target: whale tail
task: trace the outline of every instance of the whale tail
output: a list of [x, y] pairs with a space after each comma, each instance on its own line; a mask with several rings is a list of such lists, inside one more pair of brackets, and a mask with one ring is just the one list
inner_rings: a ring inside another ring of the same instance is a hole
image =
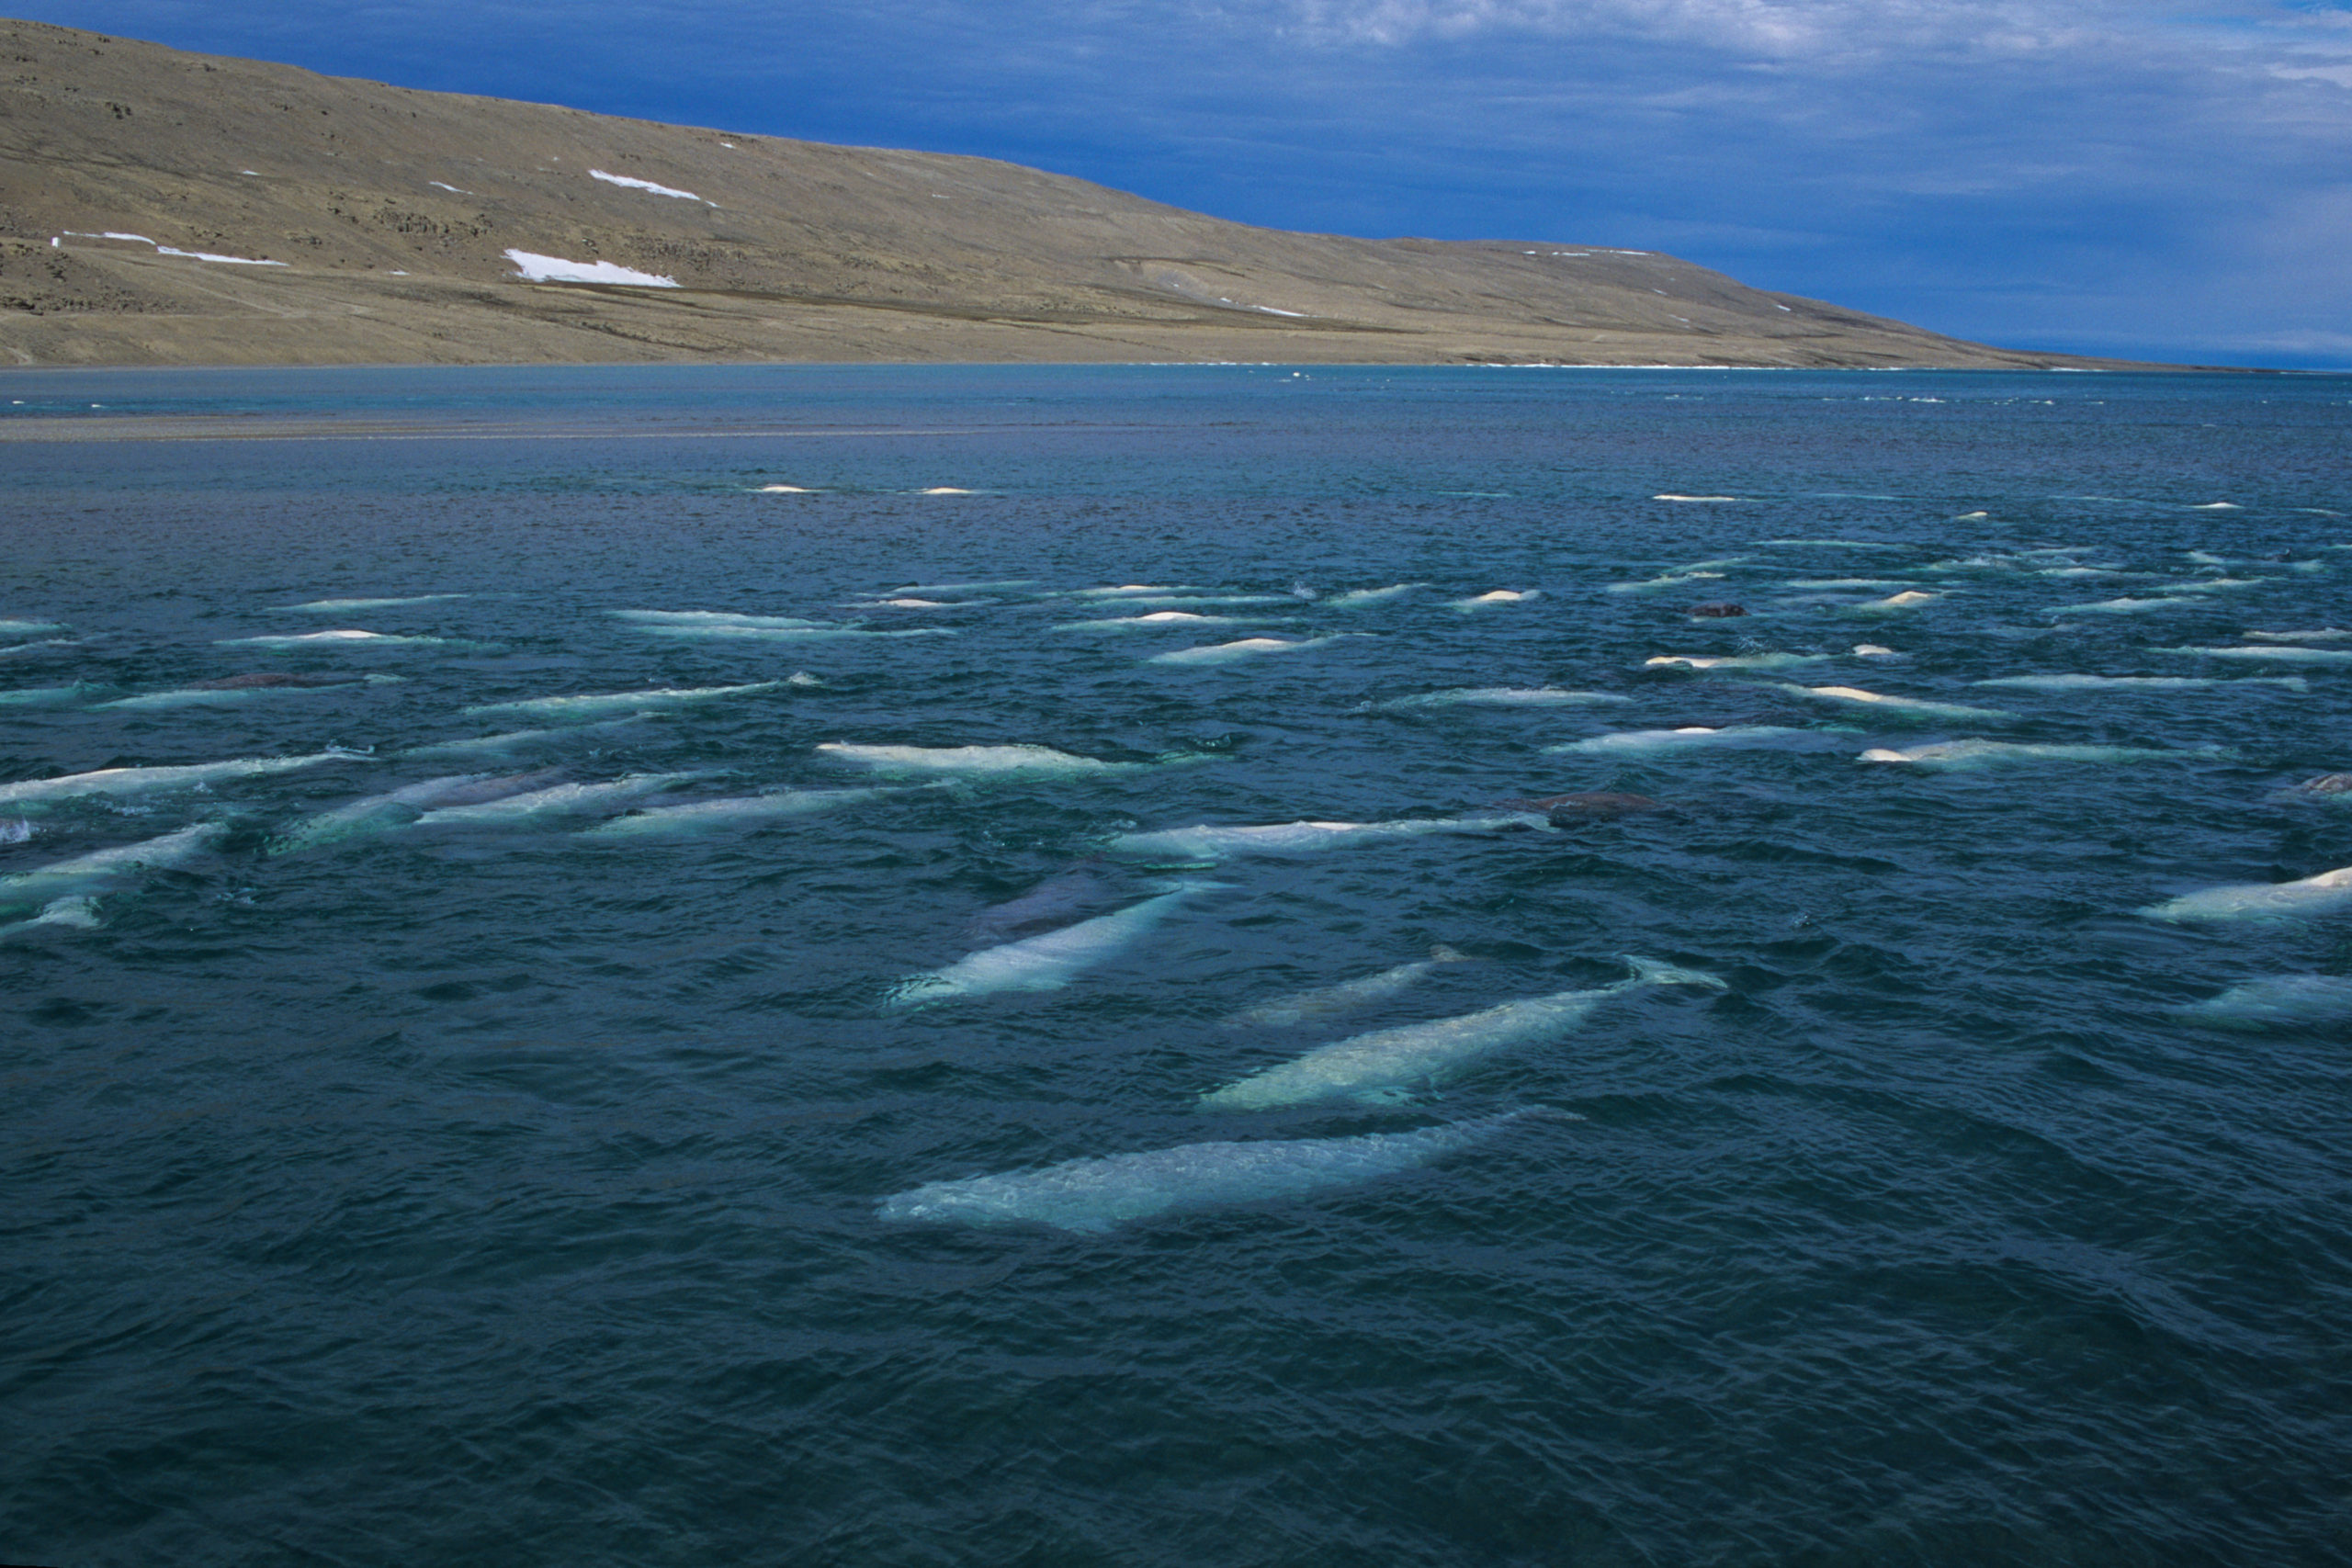
[[1716, 990], [1729, 990], [1728, 983], [1718, 976], [1702, 971], [1682, 968], [1633, 955], [1625, 955], [1624, 960], [1634, 972], [1632, 983], [1639, 985], [1690, 985]]

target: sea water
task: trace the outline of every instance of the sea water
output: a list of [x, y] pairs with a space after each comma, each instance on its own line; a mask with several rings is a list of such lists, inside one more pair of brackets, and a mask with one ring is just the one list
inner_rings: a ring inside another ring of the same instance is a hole
[[[0, 878], [217, 823], [171, 864], [106, 866], [81, 901], [0, 909], [0, 1559], [37, 1563], [2321, 1563], [2351, 1551], [2352, 1022], [2321, 1006], [2211, 1021], [2199, 1004], [2267, 981], [2352, 974], [2352, 915], [2175, 924], [2139, 912], [2201, 888], [2290, 881], [2352, 863], [2352, 795], [2299, 786], [2352, 767], [2352, 670], [2256, 636], [2352, 627], [2352, 381], [2344, 378], [1174, 367], [0, 374], [1, 618], [0, 783], [285, 757], [323, 761], [102, 793], [36, 793], [0, 819]], [[1243, 1114], [1202, 1110], [1203, 1093], [1344, 1039], [1621, 980], [1628, 953], [1719, 977], [1728, 988], [1655, 987], [1402, 1092]], [[1030, 950], [1053, 984], [892, 1006], [917, 977], [1062, 931]], [[1235, 1015], [1422, 962], [1441, 944], [1464, 955], [1294, 1025], [1232, 1026]], [[1138, 840], [1251, 847], [1151, 860], [1104, 852], [1128, 835], [1304, 822], [1438, 827]], [[692, 832], [603, 830], [634, 813], [833, 789], [824, 810], [711, 809]], [[876, 788], [869, 756], [1072, 758], [1019, 768], [931, 765]], [[1645, 796], [1660, 808], [1548, 818], [1524, 802], [1579, 791]], [[1578, 704], [1413, 702], [1464, 689], [1600, 694]], [[1577, 743], [1751, 727], [1773, 744]], [[1129, 600], [1218, 617], [1091, 628]], [[1968, 768], [1859, 761], [1973, 739]], [[2009, 716], [1818, 700], [1815, 685]], [[2066, 610], [2105, 596], [2180, 600], [2144, 616]], [[1282, 650], [1171, 662], [1167, 654], [1263, 637]], [[107, 706], [184, 689], [221, 701]]]

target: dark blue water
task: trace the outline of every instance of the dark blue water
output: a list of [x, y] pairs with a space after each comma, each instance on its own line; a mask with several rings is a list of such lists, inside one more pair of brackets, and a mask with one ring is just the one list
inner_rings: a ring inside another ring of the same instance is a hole
[[[2352, 626], [2352, 379], [1196, 367], [0, 374], [0, 422], [70, 415], [96, 440], [0, 444], [1, 617], [0, 705], [0, 780], [347, 751], [292, 771], [19, 799], [0, 812], [0, 876], [213, 824], [183, 856], [60, 886], [0, 884], [0, 1560], [38, 1563], [2316, 1563], [2352, 1561], [2352, 1033], [2339, 987], [2296, 1011], [2210, 1005], [2240, 986], [2352, 974], [2352, 908], [2178, 924], [2137, 912], [2179, 895], [2352, 866], [2352, 799], [2295, 787], [2352, 766], [2352, 639], [2248, 637]], [[1498, 1049], [1382, 1094], [1218, 1112], [1198, 1097], [1340, 1039], [1622, 980], [1632, 953], [1724, 982], [1618, 992], [1556, 1037]], [[1202, 1143], [1151, 1216], [1114, 1213], [1119, 1165], [1062, 1172], [1064, 1200], [1107, 1228], [886, 1218], [893, 1193]], [[1136, 908], [1182, 879], [1197, 886], [1157, 923], [1023, 989], [890, 1005], [907, 981], [993, 943]], [[537, 772], [537, 789], [685, 773], [669, 792], [466, 823], [390, 805], [361, 831], [288, 849], [320, 814], [442, 777]], [[1449, 826], [1283, 855], [1088, 857], [1161, 828], [1419, 820]], [[877, 770], [826, 745], [1048, 748], [1125, 771]], [[777, 790], [883, 787], [804, 814], [615, 832], [623, 814]], [[1236, 1024], [1239, 1011], [1427, 959], [1437, 943], [1464, 953], [1347, 1011]], [[1539, 1109], [1385, 1175], [1336, 1170], [1344, 1143]], [[628, 610], [791, 617], [877, 636], [678, 635]], [[1501, 799], [1638, 793], [1668, 809], [1473, 825]], [[1147, 612], [1085, 589], [1161, 584], [1217, 622], [1056, 629]], [[236, 415], [243, 440], [122, 440], [125, 415]], [[556, 695], [761, 688], [601, 711], [462, 711]], [[1325, 1185], [1236, 1184], [1234, 1144], [1272, 1141]], [[1742, 726], [1751, 743], [1544, 750], [1623, 731]], [[107, 707], [254, 673], [390, 677]], [[1465, 687], [1596, 692], [1617, 702], [1389, 705]], [[973, 917], [1061, 876], [1041, 924], [974, 933]], [[1194, 645], [1329, 637], [1221, 664], [1152, 662]], [[1857, 760], [1970, 739], [2093, 751]], [[1981, 686], [2052, 674], [2187, 678], [2205, 685]], [[2007, 717], [1892, 711], [1810, 686], [1997, 710]], [[1649, 659], [1779, 652], [1815, 661], [1694, 671]], [[331, 629], [440, 640], [243, 644]]]

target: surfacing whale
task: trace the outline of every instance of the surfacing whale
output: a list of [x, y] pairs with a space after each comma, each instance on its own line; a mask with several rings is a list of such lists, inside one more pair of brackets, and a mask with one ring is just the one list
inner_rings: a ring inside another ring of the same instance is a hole
[[1189, 897], [1216, 885], [1189, 882], [1128, 908], [1025, 939], [976, 952], [957, 963], [900, 983], [885, 1000], [893, 1010], [921, 1007], [954, 998], [1012, 992], [1040, 992], [1066, 987], [1081, 973], [1122, 953], [1171, 914]]
[[2352, 907], [2352, 865], [2283, 883], [2223, 886], [2185, 895], [2140, 910], [2146, 917], [2172, 921], [2264, 920], [2308, 918]]
[[1033, 744], [985, 745], [937, 748], [826, 742], [814, 748], [820, 754], [834, 761], [862, 764], [888, 774], [957, 773], [980, 775], [1099, 776], [1138, 772], [1169, 763], [1214, 761], [1211, 756], [1171, 754], [1148, 762], [1109, 761]]
[[2352, 1020], [2352, 977], [2313, 975], [2295, 975], [2263, 978], [2235, 986], [2219, 995], [2177, 1010], [2184, 1020], [2211, 1026], [2243, 1030], [2288, 1029], [2320, 1026]]
[[499, 714], [528, 715], [565, 721], [584, 721], [622, 714], [634, 714], [776, 690], [786, 682], [770, 681], [722, 687], [655, 689], [637, 692], [562, 695], [477, 705], [460, 710], [470, 716]]
[[1114, 856], [1165, 865], [1204, 864], [1240, 855], [1305, 853], [1369, 842], [1446, 833], [1489, 831], [1512, 827], [1549, 828], [1540, 813], [1505, 812], [1454, 818], [1403, 819], [1379, 822], [1306, 821], [1280, 824], [1228, 827], [1207, 825], [1121, 835], [1105, 846]]
[[0, 908], [43, 907], [40, 915], [0, 929], [0, 933], [44, 925], [91, 927], [97, 924], [94, 900], [150, 872], [175, 868], [211, 848], [228, 830], [220, 823], [201, 823], [150, 840], [104, 850], [0, 878]]
[[1316, 1020], [1340, 1017], [1375, 1004], [1409, 987], [1442, 964], [1474, 961], [1468, 955], [1442, 944], [1433, 946], [1428, 958], [1403, 964], [1358, 979], [1283, 996], [1237, 1013], [1224, 1021], [1227, 1028], [1287, 1027]]
[[1203, 1111], [1255, 1111], [1335, 1100], [1382, 1103], [1451, 1077], [1483, 1057], [1509, 1049], [1553, 1041], [1580, 1026], [1597, 1008], [1616, 998], [1655, 986], [1689, 985], [1724, 991], [1728, 987], [1715, 976], [1628, 956], [1633, 976], [1611, 986], [1519, 1000], [1463, 1016], [1374, 1032], [1336, 1042], [1204, 1094], [1198, 1102]]
[[1882, 763], [1897, 763], [1953, 770], [2030, 762], [2091, 763], [2214, 759], [2227, 754], [2219, 748], [2156, 749], [2096, 745], [2008, 742], [1972, 739], [1927, 745], [1905, 750], [1874, 747], [1859, 754], [1857, 761]]
[[338, 841], [386, 832], [419, 820], [428, 811], [446, 807], [482, 804], [546, 787], [561, 779], [560, 771], [547, 770], [500, 777], [485, 774], [462, 774], [432, 779], [354, 802], [308, 818], [271, 841], [267, 853], [278, 855], [322, 847]]
[[209, 763], [106, 769], [47, 779], [20, 781], [0, 786], [0, 806], [17, 807], [78, 796], [96, 795], [115, 795], [199, 786], [235, 778], [289, 772], [332, 762], [370, 761], [366, 753], [332, 749], [324, 752], [285, 758], [239, 759]]
[[883, 1199], [877, 1211], [883, 1221], [994, 1226], [1035, 1224], [1080, 1234], [1103, 1234], [1120, 1224], [1178, 1212], [1299, 1196], [1360, 1183], [1419, 1167], [1486, 1139], [1535, 1111], [1521, 1110], [1416, 1131], [1317, 1139], [1208, 1142], [1144, 1152], [1069, 1160], [1037, 1170], [934, 1182]]

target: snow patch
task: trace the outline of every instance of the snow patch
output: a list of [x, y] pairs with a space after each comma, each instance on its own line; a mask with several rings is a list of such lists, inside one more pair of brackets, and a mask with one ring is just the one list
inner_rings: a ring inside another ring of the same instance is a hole
[[592, 178], [620, 186], [639, 190], [663, 197], [701, 202], [707, 200], [695, 193], [640, 179], [615, 175], [593, 167], [589, 172]]
[[537, 282], [587, 283], [674, 288], [680, 287], [673, 277], [657, 276], [603, 261], [590, 263], [572, 261], [509, 248], [503, 253], [526, 280]]
[[243, 257], [185, 250], [162, 244], [149, 237], [133, 233], [112, 231], [95, 233], [67, 231], [51, 242], [53, 248], [62, 248], [62, 237], [94, 238], [150, 244], [161, 255], [199, 260], [217, 264], [285, 267], [288, 264], [278, 261]]

